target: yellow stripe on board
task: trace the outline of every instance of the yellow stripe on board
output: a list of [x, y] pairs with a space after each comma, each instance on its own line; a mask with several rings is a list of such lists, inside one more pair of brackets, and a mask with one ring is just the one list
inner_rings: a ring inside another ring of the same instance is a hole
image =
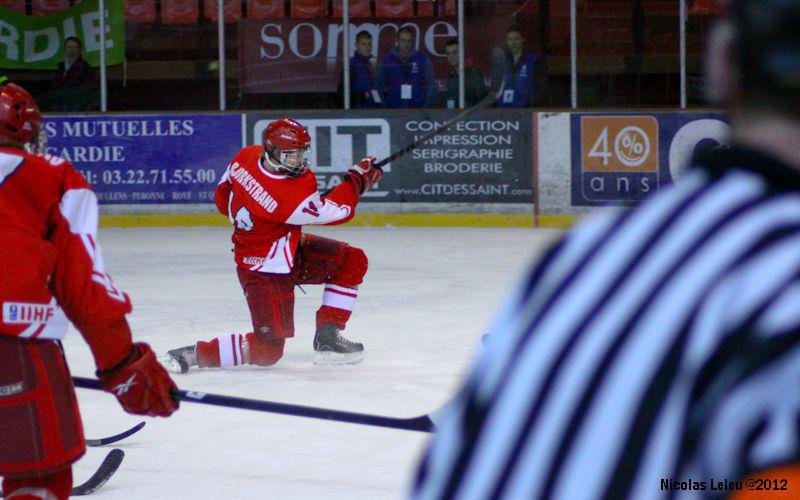
[[[534, 227], [534, 216], [529, 214], [461, 214], [423, 213], [363, 213], [356, 216], [348, 225], [355, 226], [390, 226], [423, 227]], [[196, 226], [229, 226], [229, 222], [225, 217], [215, 214], [105, 214], [100, 216], [100, 226], [104, 228]], [[578, 217], [569, 215], [539, 215], [539, 227], [552, 228], [568, 228]]]
[[574, 215], [569, 215], [561, 214], [557, 215], [553, 214], [545, 214], [543, 215], [539, 215], [539, 227], [565, 229], [571, 227], [582, 216]]
[[207, 213], [205, 214], [105, 214], [101, 215], [99, 225], [103, 228], [138, 227], [161, 227], [184, 226], [229, 226], [230, 222], [220, 214]]
[[349, 224], [359, 226], [394, 226], [417, 227], [533, 227], [534, 219], [532, 214], [456, 214], [428, 213], [365, 213], [357, 215]]

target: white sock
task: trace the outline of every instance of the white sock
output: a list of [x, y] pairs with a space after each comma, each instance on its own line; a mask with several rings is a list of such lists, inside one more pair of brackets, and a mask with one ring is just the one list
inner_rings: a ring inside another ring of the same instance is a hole
[[350, 288], [332, 284], [326, 284], [323, 295], [323, 305], [344, 310], [351, 311], [353, 310], [356, 303], [358, 290], [355, 288]]
[[231, 334], [218, 337], [220, 364], [221, 368], [228, 368], [244, 364], [245, 362], [242, 350], [242, 336], [239, 334]]

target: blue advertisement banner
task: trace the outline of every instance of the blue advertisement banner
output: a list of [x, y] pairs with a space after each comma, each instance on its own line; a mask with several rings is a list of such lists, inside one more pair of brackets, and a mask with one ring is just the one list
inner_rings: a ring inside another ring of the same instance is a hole
[[242, 114], [207, 114], [197, 115], [167, 114], [163, 115], [132, 115], [46, 116], [45, 129], [48, 137], [47, 152], [70, 161], [84, 176], [93, 187], [101, 204], [163, 204], [211, 203], [218, 179], [242, 144]]
[[572, 114], [570, 124], [571, 146], [571, 197], [573, 206], [630, 205], [677, 178], [688, 165], [691, 157], [699, 149], [713, 147], [727, 140], [729, 129], [725, 115], [721, 113], [650, 113], [644, 114]]

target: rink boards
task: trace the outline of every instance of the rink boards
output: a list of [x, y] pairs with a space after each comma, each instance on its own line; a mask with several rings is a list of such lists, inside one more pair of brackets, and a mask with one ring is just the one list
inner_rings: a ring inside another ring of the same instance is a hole
[[[605, 112], [601, 113], [533, 112], [529, 110], [484, 110], [475, 113], [385, 167], [383, 179], [363, 199], [354, 225], [517, 227], [564, 227], [586, 212], [614, 205], [631, 205], [680, 176], [694, 150], [724, 143], [728, 130], [724, 115], [716, 112]], [[78, 115], [45, 117], [49, 152], [69, 159], [93, 185], [103, 208], [103, 226], [225, 225], [228, 221], [214, 212], [213, 190], [229, 162], [241, 146], [257, 143], [267, 122], [286, 115], [281, 112], [246, 113]], [[291, 114], [307, 126], [312, 137], [311, 160], [321, 191], [338, 185], [349, 166], [368, 154], [381, 159], [437, 129], [456, 112], [444, 110], [365, 110], [361, 111], [298, 111]]]

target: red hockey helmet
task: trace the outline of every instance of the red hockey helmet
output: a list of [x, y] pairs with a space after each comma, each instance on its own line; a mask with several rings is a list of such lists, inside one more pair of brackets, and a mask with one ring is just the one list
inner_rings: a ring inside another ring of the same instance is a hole
[[12, 83], [0, 84], [0, 142], [5, 144], [32, 152], [44, 151], [46, 137], [43, 131], [43, 120], [34, 100], [30, 94], [21, 87]]
[[270, 123], [264, 131], [262, 137], [263, 145], [266, 153], [278, 172], [283, 173], [291, 177], [297, 177], [303, 174], [308, 168], [309, 160], [308, 160], [311, 138], [306, 128], [294, 119], [286, 117]]

